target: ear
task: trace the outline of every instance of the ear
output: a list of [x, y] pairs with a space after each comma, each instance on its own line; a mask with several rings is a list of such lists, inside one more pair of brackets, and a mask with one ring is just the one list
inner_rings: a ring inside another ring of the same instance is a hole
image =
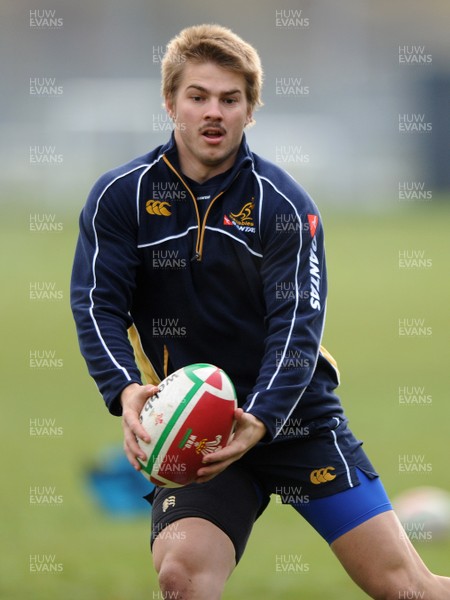
[[166, 98], [164, 103], [166, 111], [171, 119], [174, 119], [175, 113], [174, 106], [171, 98], [167, 97], [169, 98]]

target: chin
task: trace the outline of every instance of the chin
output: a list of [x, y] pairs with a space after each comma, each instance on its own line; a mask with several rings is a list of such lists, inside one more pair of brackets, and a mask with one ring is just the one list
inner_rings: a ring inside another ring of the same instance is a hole
[[217, 152], [214, 152], [213, 155], [207, 154], [203, 156], [203, 161], [205, 165], [212, 166], [217, 166], [227, 161], [230, 157], [234, 155], [236, 151], [235, 149], [226, 151], [222, 150]]

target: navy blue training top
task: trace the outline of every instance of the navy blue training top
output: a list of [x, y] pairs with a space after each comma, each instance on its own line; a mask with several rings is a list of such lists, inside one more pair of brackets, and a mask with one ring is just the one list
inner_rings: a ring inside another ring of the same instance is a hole
[[203, 201], [197, 187], [195, 195], [179, 169], [176, 145], [173, 136], [167, 144], [103, 175], [95, 184], [82, 211], [71, 285], [71, 300], [81, 351], [111, 414], [121, 415], [120, 393], [130, 383], [142, 383], [142, 372], [149, 382], [156, 382], [180, 367], [197, 362], [212, 363], [224, 369], [236, 387], [240, 407], [263, 421], [268, 431], [262, 442], [282, 440], [292, 431], [292, 424], [344, 414], [338, 397], [334, 392], [339, 380], [335, 361], [321, 345], [325, 319], [327, 286], [322, 223], [316, 205], [302, 187], [282, 169], [249, 151], [244, 135], [235, 165], [221, 178], [212, 198]]

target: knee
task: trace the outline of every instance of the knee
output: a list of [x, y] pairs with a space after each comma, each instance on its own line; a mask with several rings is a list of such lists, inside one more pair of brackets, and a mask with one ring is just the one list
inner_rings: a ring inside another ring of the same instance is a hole
[[187, 557], [179, 556], [167, 556], [162, 561], [158, 573], [158, 580], [163, 599], [187, 599], [219, 599], [222, 593], [224, 584], [215, 574], [213, 571], [210, 571], [200, 564], [196, 564]]
[[426, 595], [426, 591], [424, 590], [419, 591], [418, 589], [409, 587], [393, 587], [393, 588], [384, 590], [384, 591], [377, 595], [372, 597], [376, 600], [421, 600], [427, 597]]
[[419, 577], [406, 571], [399, 569], [384, 576], [382, 580], [377, 582], [374, 587], [372, 597], [376, 600], [420, 600], [426, 598], [429, 587], [426, 581]]
[[164, 595], [163, 598], [176, 598], [180, 597], [182, 598], [189, 597], [189, 589], [194, 582], [194, 577], [191, 569], [184, 561], [177, 558], [165, 558], [160, 565], [158, 572], [158, 579], [160, 588]]

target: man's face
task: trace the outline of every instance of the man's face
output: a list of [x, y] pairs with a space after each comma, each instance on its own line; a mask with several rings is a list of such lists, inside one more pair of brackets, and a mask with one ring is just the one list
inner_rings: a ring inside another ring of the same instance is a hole
[[252, 117], [245, 93], [245, 79], [242, 74], [227, 70], [211, 62], [196, 64], [187, 62], [174, 100], [166, 99], [166, 109], [174, 120], [176, 141], [182, 170], [189, 177], [200, 182], [229, 169], [233, 165], [242, 137], [244, 127], [250, 122]]

